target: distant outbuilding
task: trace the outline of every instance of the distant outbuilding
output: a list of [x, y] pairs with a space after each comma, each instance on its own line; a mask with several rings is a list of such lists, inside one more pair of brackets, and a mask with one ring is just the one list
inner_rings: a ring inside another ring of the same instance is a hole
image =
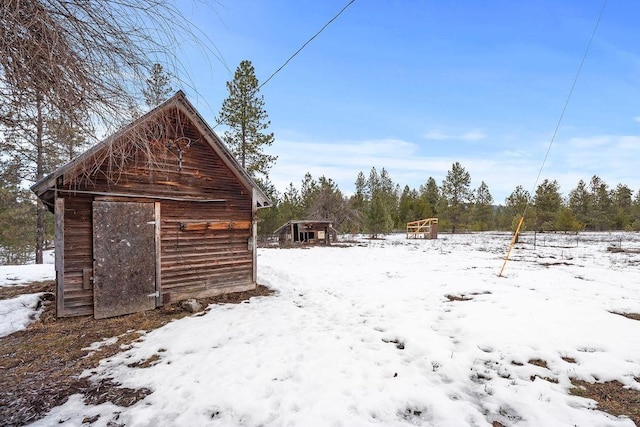
[[270, 202], [180, 90], [173, 97], [35, 184], [32, 189], [55, 216], [56, 313], [58, 317], [92, 315], [96, 318], [105, 318], [152, 309], [171, 302], [256, 289], [256, 236], [257, 208], [270, 206]]
[[337, 241], [337, 232], [333, 227], [331, 221], [319, 220], [292, 220], [285, 223], [273, 233], [278, 236], [279, 245], [285, 245], [306, 244], [313, 245], [317, 244], [328, 245]]

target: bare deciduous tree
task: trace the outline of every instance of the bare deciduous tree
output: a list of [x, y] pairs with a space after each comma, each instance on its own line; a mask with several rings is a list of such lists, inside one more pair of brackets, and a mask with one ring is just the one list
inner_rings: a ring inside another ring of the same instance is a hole
[[[0, 141], [4, 154], [19, 162], [24, 179], [35, 182], [65, 160], [77, 153], [69, 142], [92, 134], [96, 125], [110, 133], [122, 124], [121, 115], [135, 105], [150, 69], [157, 62], [180, 65], [174, 53], [185, 40], [194, 41], [206, 51], [207, 47], [200, 41], [205, 39], [169, 0], [1, 0], [0, 5]], [[38, 210], [38, 241], [35, 260], [41, 263], [42, 223], [44, 209], [41, 205]], [[123, 152], [114, 155], [121, 159], [130, 148], [122, 146]], [[147, 133], [144, 129], [137, 144], [141, 144]], [[75, 134], [62, 135], [71, 131]]]
[[[132, 94], [140, 93], [150, 69], [159, 62], [176, 64], [174, 50], [187, 39], [196, 41], [203, 38], [197, 36], [193, 26], [169, 0], [121, 0], [114, 2], [99, 0], [4, 0], [0, 5], [0, 101], [13, 103], [13, 111], [20, 107], [28, 108], [31, 104], [21, 105], [23, 90], [40, 93], [55, 109], [66, 112], [71, 110], [90, 111], [93, 118], [105, 119], [110, 123], [112, 118], [129, 107]], [[2, 116], [2, 124], [13, 124], [11, 114]]]

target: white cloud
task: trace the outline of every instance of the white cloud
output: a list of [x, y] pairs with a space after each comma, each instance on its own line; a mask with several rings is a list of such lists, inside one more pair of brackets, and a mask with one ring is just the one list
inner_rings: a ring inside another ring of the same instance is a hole
[[600, 136], [582, 137], [576, 137], [569, 139], [568, 143], [572, 146], [577, 149], [590, 149], [603, 146], [607, 146], [611, 145], [614, 141], [612, 136], [608, 135], [598, 135]]
[[[271, 172], [271, 180], [279, 191], [285, 191], [291, 181], [298, 189], [306, 171], [316, 179], [323, 175], [334, 180], [345, 194], [351, 194], [354, 189], [354, 183], [360, 170], [367, 176], [371, 167], [386, 168], [392, 179], [402, 187], [417, 188], [432, 176], [440, 185], [454, 162], [459, 162], [470, 173], [474, 190], [483, 181], [488, 185], [496, 203], [503, 204], [506, 197], [520, 184], [528, 191], [535, 192], [534, 184], [540, 170], [548, 143], [524, 140], [518, 145], [506, 150], [485, 142], [473, 149], [455, 150], [443, 146], [436, 152], [431, 144], [419, 144], [399, 139], [381, 139], [341, 141], [306, 141], [302, 138], [279, 139], [269, 152], [280, 157]], [[634, 189], [640, 188], [640, 177], [637, 173], [640, 150], [640, 136], [595, 135], [558, 141], [552, 146], [540, 179], [557, 179], [564, 197], [575, 187], [580, 179], [587, 181], [594, 175], [598, 175], [613, 188], [619, 183], [625, 184]]]
[[517, 184], [528, 185], [532, 183], [539, 166], [537, 160], [532, 160], [520, 152], [518, 157], [498, 155], [491, 157], [484, 151], [475, 154], [471, 151], [463, 156], [455, 153], [434, 155], [429, 152], [421, 153], [418, 145], [411, 142], [393, 139], [329, 142], [310, 142], [279, 139], [270, 152], [279, 156], [278, 161], [271, 171], [271, 180], [278, 190], [283, 192], [292, 182], [298, 189], [306, 171], [316, 179], [323, 175], [336, 181], [343, 193], [352, 194], [358, 172], [363, 171], [367, 177], [371, 167], [376, 167], [379, 171], [384, 167], [389, 173], [392, 179], [402, 187], [406, 185], [412, 188], [417, 188], [432, 176], [439, 185], [454, 162], [460, 162], [471, 174], [473, 188], [477, 188], [481, 181], [486, 181], [497, 203], [504, 203], [505, 194], [510, 194]]
[[472, 132], [467, 132], [461, 135], [460, 139], [467, 141], [476, 141], [486, 139], [486, 134], [480, 131], [470, 131]]
[[595, 135], [590, 137], [572, 138], [565, 144], [560, 143], [553, 146], [545, 175], [553, 179], [558, 179], [563, 193], [567, 195], [569, 191], [575, 187], [580, 179], [587, 181], [596, 174], [612, 188], [619, 184], [626, 184], [632, 189], [640, 189], [640, 177], [637, 172], [640, 158], [640, 136], [628, 135]]
[[487, 135], [483, 132], [478, 130], [474, 130], [462, 133], [461, 134], [447, 133], [440, 130], [434, 130], [427, 132], [424, 136], [425, 139], [430, 140], [442, 141], [449, 140], [472, 141], [477, 141], [486, 139]]

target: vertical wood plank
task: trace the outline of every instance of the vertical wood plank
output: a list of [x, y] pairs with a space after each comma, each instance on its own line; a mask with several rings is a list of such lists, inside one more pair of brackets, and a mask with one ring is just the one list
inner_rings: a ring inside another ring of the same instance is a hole
[[250, 238], [251, 240], [252, 260], [252, 278], [253, 284], [257, 284], [257, 220], [258, 222], [257, 213], [257, 190], [254, 188], [252, 192], [252, 227], [251, 232], [252, 234]]
[[55, 247], [54, 251], [55, 257], [56, 283], [56, 316], [61, 317], [65, 316], [64, 309], [64, 230], [65, 202], [64, 198], [59, 198], [55, 197], [54, 207]]
[[155, 210], [154, 214], [155, 228], [155, 258], [156, 260], [155, 283], [157, 295], [156, 300], [156, 307], [161, 307], [163, 304], [162, 292], [161, 271], [161, 202], [155, 202]]

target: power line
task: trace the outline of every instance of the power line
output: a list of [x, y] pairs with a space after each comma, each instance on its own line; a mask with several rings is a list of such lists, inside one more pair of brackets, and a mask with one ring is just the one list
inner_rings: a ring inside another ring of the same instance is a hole
[[[573, 93], [590, 48], [608, 0], [603, 0], [603, 4], [601, 8], [581, 61], [576, 73], [559, 118], [546, 151], [544, 158], [534, 184], [532, 190], [532, 195], [536, 188], [545, 165], [550, 151], [555, 139]], [[509, 259], [510, 252], [517, 240], [519, 233], [524, 221], [526, 213], [529, 207], [529, 203], [526, 203], [525, 207], [504, 260], [501, 271], [497, 277], [502, 277], [503, 272]]]
[[[576, 73], [559, 118], [556, 125], [550, 141], [542, 163], [534, 184], [531, 195], [534, 192], [537, 186], [551, 149], [557, 135], [560, 126], [562, 122], [569, 103], [572, 96], [582, 69], [585, 62], [593, 40], [608, 0], [604, 0], [589, 40]], [[523, 213], [523, 217], [529, 205], [527, 204]]]
[[321, 33], [335, 20], [352, 4], [356, 1], [355, 0], [351, 0], [332, 18], [318, 31], [308, 40], [294, 53], [276, 70], [258, 87], [258, 91], [276, 75], [280, 71], [296, 56], [313, 40]]

